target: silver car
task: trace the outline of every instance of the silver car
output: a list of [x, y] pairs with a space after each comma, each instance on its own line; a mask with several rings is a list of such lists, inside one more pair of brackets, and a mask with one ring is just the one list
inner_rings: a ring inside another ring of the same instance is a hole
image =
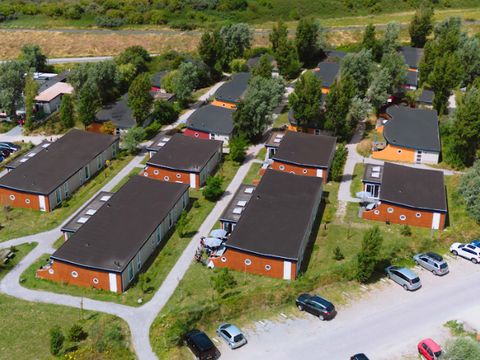
[[226, 323], [221, 325], [217, 328], [216, 332], [227, 344], [231, 349], [235, 349], [244, 345], [248, 342], [245, 337], [237, 326], [230, 324]]
[[408, 269], [395, 266], [388, 266], [385, 270], [387, 277], [392, 280], [399, 284], [406, 290], [412, 291], [417, 289], [421, 287], [421, 282], [419, 277], [412, 271]]
[[421, 266], [431, 272], [435, 275], [446, 275], [449, 271], [448, 265], [441, 255], [431, 252], [422, 253], [416, 254], [413, 258], [416, 264]]

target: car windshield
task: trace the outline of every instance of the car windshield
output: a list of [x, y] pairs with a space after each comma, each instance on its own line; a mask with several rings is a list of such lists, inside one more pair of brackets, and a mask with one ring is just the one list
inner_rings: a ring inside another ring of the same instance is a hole
[[427, 253], [428, 256], [433, 259], [437, 261], [442, 261], [443, 259], [441, 255], [434, 253]]
[[434, 353], [434, 355], [438, 358], [442, 355], [442, 351], [440, 350]]
[[442, 263], [440, 266], [441, 269], [444, 269], [448, 267], [447, 263]]
[[242, 341], [244, 337], [243, 336], [242, 334], [237, 334], [239, 335], [234, 336], [233, 340], [234, 342], [238, 342]]
[[419, 282], [421, 280], [417, 277], [411, 280], [413, 284], [415, 284]]
[[333, 308], [333, 304], [332, 304], [323, 298], [316, 296], [312, 298], [312, 302], [314, 303], [316, 307], [320, 308], [324, 308], [328, 311], [332, 311], [334, 307]]

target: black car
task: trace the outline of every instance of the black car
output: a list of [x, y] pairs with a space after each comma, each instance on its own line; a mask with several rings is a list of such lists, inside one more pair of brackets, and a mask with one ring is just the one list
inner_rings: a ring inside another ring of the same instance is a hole
[[4, 158], [8, 157], [11, 153], [11, 152], [6, 149], [1, 149], [0, 147], [0, 155]]
[[208, 336], [203, 332], [199, 330], [195, 329], [187, 333], [184, 340], [185, 343], [189, 348], [198, 360], [214, 360], [220, 358], [220, 353]]
[[369, 360], [369, 359], [365, 354], [361, 353], [357, 354], [356, 354], [351, 357], [350, 360]]
[[15, 144], [11, 142], [0, 142], [0, 146], [5, 147], [11, 150], [12, 151], [16, 151], [20, 150], [21, 147], [20, 146]]
[[336, 315], [336, 311], [334, 305], [325, 299], [317, 295], [301, 294], [296, 301], [296, 305], [300, 311], [306, 311], [314, 315], [319, 317], [320, 320], [330, 320]]

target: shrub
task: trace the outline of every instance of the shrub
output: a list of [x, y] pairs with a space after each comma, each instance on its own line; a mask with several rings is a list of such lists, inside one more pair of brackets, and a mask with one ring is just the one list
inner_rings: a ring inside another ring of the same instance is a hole
[[76, 342], [84, 340], [87, 336], [87, 334], [79, 324], [75, 324], [69, 329], [68, 336], [68, 340], [74, 342]]
[[65, 338], [59, 326], [54, 326], [54, 327], [50, 329], [50, 351], [52, 355], [59, 355], [63, 346]]
[[154, 108], [152, 114], [153, 119], [158, 122], [162, 125], [167, 125], [171, 124], [177, 120], [179, 114], [177, 110], [172, 103], [163, 100], [159, 100], [154, 102]]
[[237, 285], [237, 283], [235, 279], [228, 269], [229, 268], [221, 268], [217, 273], [217, 274], [211, 277], [212, 285], [215, 290], [220, 295], [221, 295], [226, 291], [233, 288]]
[[123, 332], [121, 328], [118, 324], [115, 324], [110, 327], [106, 331], [105, 335], [107, 342], [112, 343], [119, 343], [123, 341], [124, 340], [124, 336]]
[[340, 261], [344, 259], [344, 256], [339, 246], [337, 246], [334, 250], [334, 254], [333, 258], [338, 261]]
[[405, 225], [401, 228], [400, 232], [402, 236], [410, 237], [412, 235], [412, 231], [409, 225]]
[[145, 139], [150, 139], [157, 135], [161, 128], [161, 125], [156, 121], [154, 121], [146, 127], [145, 128]]
[[135, 154], [138, 150], [138, 147], [140, 143], [144, 140], [145, 136], [145, 131], [143, 128], [139, 127], [134, 127], [130, 129], [123, 135], [122, 140], [123, 147], [131, 154]]
[[232, 72], [245, 72], [249, 70], [245, 59], [233, 59], [230, 63], [229, 65]]
[[371, 155], [372, 149], [372, 141], [368, 139], [363, 139], [357, 146], [357, 151], [360, 155], [364, 157], [368, 157]]
[[475, 360], [480, 359], [480, 344], [476, 342], [470, 338], [466, 337], [460, 337], [448, 343], [446, 348], [445, 355], [445, 360]]
[[229, 145], [229, 153], [228, 157], [230, 160], [240, 164], [245, 160], [248, 143], [247, 139], [243, 136], [235, 136], [230, 140]]
[[110, 28], [116, 28], [121, 26], [125, 23], [124, 19], [120, 18], [113, 18], [106, 16], [97, 16], [95, 20], [97, 26], [101, 27]]
[[357, 278], [359, 281], [364, 283], [368, 281], [371, 277], [379, 260], [379, 256], [381, 248], [383, 242], [383, 238], [381, 234], [378, 226], [374, 226], [374, 227], [367, 231], [363, 238], [362, 247], [357, 257]]
[[343, 173], [343, 169], [347, 159], [348, 154], [348, 150], [344, 143], [337, 145], [337, 148], [332, 165], [331, 169], [330, 176], [333, 181], [341, 181], [341, 180]]
[[222, 195], [224, 191], [222, 187], [223, 179], [222, 177], [218, 176], [211, 176], [206, 180], [206, 185], [203, 190], [202, 193], [205, 198], [210, 201], [217, 201]]

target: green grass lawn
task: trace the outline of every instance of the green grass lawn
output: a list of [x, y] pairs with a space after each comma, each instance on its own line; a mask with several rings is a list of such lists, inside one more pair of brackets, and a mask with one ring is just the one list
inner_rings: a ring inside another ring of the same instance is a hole
[[263, 147], [258, 153], [255, 158], [262, 161], [265, 159], [266, 155], [266, 151], [267, 151], [265, 147]]
[[[188, 351], [176, 342], [184, 331], [196, 326], [214, 337], [214, 329], [222, 322], [232, 322], [245, 327], [255, 321], [267, 318], [280, 319], [279, 313], [298, 314], [294, 305], [294, 300], [298, 294], [305, 291], [319, 293], [340, 306], [348, 302], [348, 298], [343, 293], [348, 293], [350, 298], [355, 298], [360, 292], [359, 284], [355, 280], [356, 259], [366, 230], [376, 225], [380, 228], [383, 238], [383, 243], [378, 266], [370, 282], [376, 282], [383, 274], [383, 268], [388, 265], [413, 266], [412, 255], [420, 251], [436, 251], [440, 253], [447, 253], [449, 244], [460, 239], [470, 239], [480, 232], [480, 226], [468, 217], [463, 202], [454, 191], [458, 182], [458, 176], [446, 178], [449, 202], [451, 227], [442, 232], [431, 233], [430, 229], [412, 227], [410, 236], [402, 235], [402, 226], [385, 224], [356, 218], [358, 204], [352, 204], [348, 209], [347, 215], [344, 220], [335, 219], [338, 183], [330, 182], [324, 188], [325, 206], [321, 222], [314, 231], [313, 240], [306, 253], [307, 265], [302, 275], [298, 280], [291, 282], [232, 271], [237, 284], [221, 296], [213, 290], [211, 279], [216, 273], [196, 263], [192, 264], [173, 295], [152, 325], [150, 337], [154, 350], [159, 357], [173, 359], [182, 359], [188, 356]], [[344, 260], [335, 260], [334, 255], [337, 246], [343, 256]]]
[[37, 246], [38, 243], [26, 243], [17, 246], [11, 247], [10, 250], [14, 252], [15, 256], [9, 260], [6, 264], [2, 264], [0, 267], [0, 280], [15, 266], [18, 264], [21, 259]]
[[[133, 306], [139, 306], [138, 300], [142, 298], [142, 304], [150, 300], [156, 291], [160, 287], [167, 275], [195, 234], [197, 230], [216, 204], [205, 199], [200, 190], [190, 189], [190, 202], [191, 206], [188, 212], [188, 220], [183, 239], [175, 228], [163, 241], [163, 245], [145, 266], [147, 270], [144, 270], [145, 286], [136, 281], [126, 292], [119, 294], [105, 291], [79, 287], [35, 278], [35, 271], [46, 262], [50, 254], [44, 254], [22, 274], [22, 286], [33, 289], [39, 289], [78, 296], [84, 296], [99, 300], [115, 302]], [[216, 173], [224, 178], [223, 189], [227, 187], [238, 169], [238, 165], [230, 161], [224, 161]], [[61, 245], [61, 239], [57, 242]]]
[[286, 112], [281, 113], [275, 120], [272, 126], [274, 128], [280, 128], [285, 125], [287, 125], [289, 124], [288, 117], [288, 110], [286, 110]]
[[261, 168], [262, 164], [258, 163], [252, 163], [243, 181], [243, 183], [248, 184], [253, 184], [254, 180], [260, 180], [259, 171]]
[[350, 189], [352, 198], [353, 197], [355, 197], [357, 192], [363, 191], [362, 179], [365, 169], [365, 164], [361, 163], [356, 163], [354, 169], [353, 176], [351, 185], [351, 189]]
[[65, 219], [79, 208], [109, 181], [125, 166], [134, 158], [130, 156], [124, 156], [111, 162], [110, 166], [106, 168], [75, 192], [69, 200], [65, 201], [61, 207], [55, 209], [51, 212], [42, 212], [33, 210], [17, 208], [3, 208], [0, 212], [0, 242], [6, 240], [24, 236], [49, 230], [61, 224]]
[[[0, 359], [54, 359], [58, 358], [51, 355], [49, 349], [49, 330], [54, 326], [59, 325], [65, 335], [73, 324], [79, 324], [88, 335], [83, 341], [73, 342], [67, 340], [62, 350], [61, 356], [67, 359], [89, 359], [118, 360], [136, 359], [131, 349], [129, 330], [127, 324], [119, 318], [110, 315], [61, 306], [23, 301], [19, 299], [2, 294], [0, 294], [0, 335]], [[16, 245], [15, 257], [4, 267], [0, 269], [0, 279], [30, 251], [35, 247], [36, 243]], [[65, 355], [68, 348], [69, 355]]]

